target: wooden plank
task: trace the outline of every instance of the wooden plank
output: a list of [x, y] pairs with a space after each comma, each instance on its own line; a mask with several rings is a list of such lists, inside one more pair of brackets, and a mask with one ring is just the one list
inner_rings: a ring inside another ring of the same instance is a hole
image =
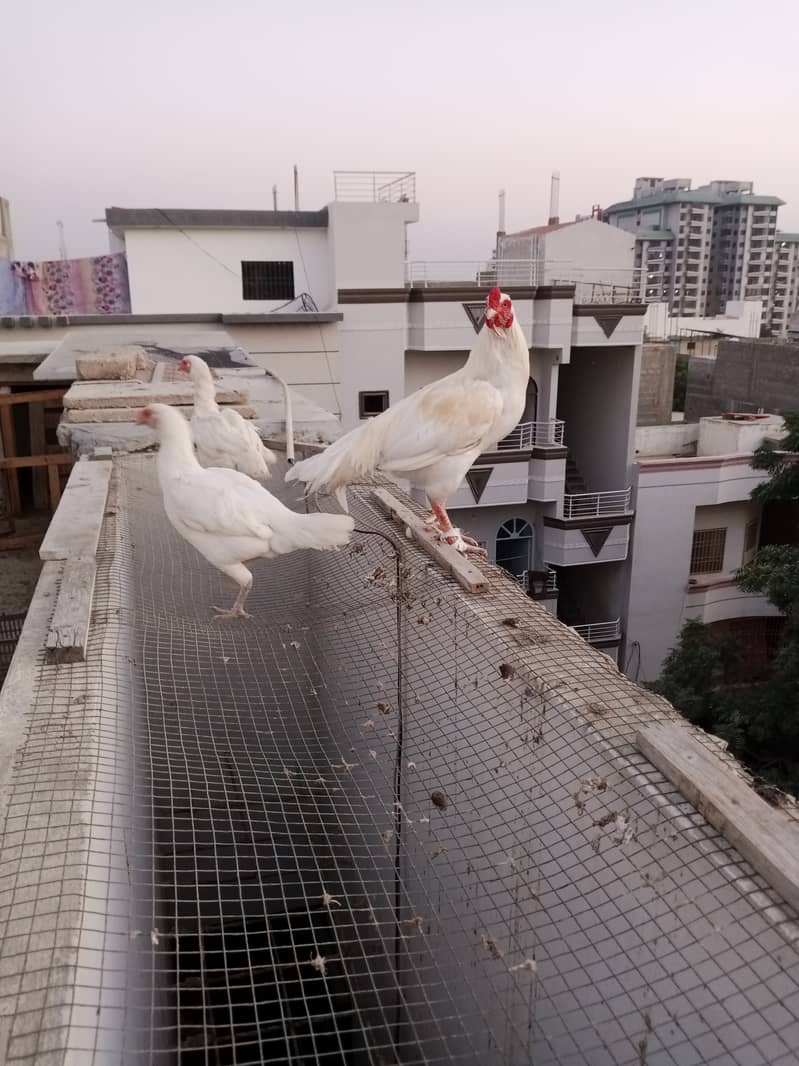
[[75, 462], [74, 456], [68, 452], [55, 452], [42, 455], [0, 459], [0, 470], [14, 470], [33, 467], [71, 465]]
[[96, 575], [96, 564], [94, 559], [83, 559], [65, 565], [52, 619], [47, 634], [45, 646], [47, 659], [52, 662], [76, 662], [85, 660], [90, 625], [94, 587]]
[[[12, 411], [9, 406], [1, 406], [0, 411], [0, 451], [5, 460], [16, 458], [16, 444]], [[21, 514], [21, 501], [18, 476], [15, 470], [9, 467], [6, 478], [9, 509], [12, 516]], [[10, 388], [3, 386], [0, 390], [0, 402], [10, 396]]]
[[58, 400], [62, 400], [66, 391], [64, 388], [36, 391], [31, 391], [12, 393], [11, 392], [0, 395], [0, 408], [15, 405], [22, 403], [31, 403], [35, 402], [42, 403], [46, 401]]
[[410, 532], [416, 542], [442, 569], [451, 574], [462, 587], [472, 593], [485, 593], [488, 589], [488, 578], [464, 556], [448, 545], [438, 540], [435, 535], [416, 514], [384, 489], [374, 489], [371, 494], [373, 502], [384, 512]]
[[716, 754], [694, 736], [685, 724], [670, 722], [653, 724], [640, 730], [636, 738], [637, 749], [670, 780], [680, 792], [793, 908], [799, 909], [799, 825], [783, 811], [768, 804]]
[[49, 498], [50, 508], [53, 513], [57, 510], [61, 497], [60, 472], [58, 465], [49, 465], [47, 468], [47, 473], [49, 492]]
[[[37, 402], [31, 401], [28, 406], [30, 439], [30, 452], [35, 455], [46, 454], [46, 438], [44, 408], [44, 402]], [[48, 481], [46, 472], [42, 469], [33, 469], [33, 487], [34, 507], [38, 510], [42, 510], [48, 507]]]
[[82, 460], [73, 467], [60, 504], [47, 531], [39, 553], [41, 560], [74, 560], [95, 557], [105, 509], [113, 463]]

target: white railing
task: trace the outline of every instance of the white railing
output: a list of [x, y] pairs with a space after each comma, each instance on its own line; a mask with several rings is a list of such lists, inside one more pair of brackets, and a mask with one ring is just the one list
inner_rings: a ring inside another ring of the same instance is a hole
[[625, 513], [629, 510], [631, 495], [631, 487], [624, 490], [564, 495], [564, 518], [574, 518], [595, 517]]
[[[546, 575], [543, 587], [545, 592], [555, 594], [558, 592], [557, 578], [557, 572], [547, 567]], [[526, 570], [518, 579], [524, 590], [529, 595], [535, 583], [533, 576], [540, 577], [540, 573], [536, 571]]]
[[498, 442], [496, 450], [507, 451], [522, 451], [529, 450], [535, 446], [548, 445], [562, 445], [564, 434], [564, 421], [557, 419], [548, 421], [526, 422], [518, 424], [507, 436]]
[[621, 640], [621, 620], [617, 619], [613, 621], [599, 622], [569, 627], [578, 635], [589, 643]]
[[334, 171], [334, 199], [338, 201], [394, 203], [415, 203], [416, 189], [416, 176], [414, 172]]
[[642, 301], [646, 278], [644, 268], [631, 268], [600, 267], [584, 269], [567, 261], [555, 260], [502, 258], [498, 260], [410, 260], [406, 262], [406, 283], [415, 287], [425, 287], [449, 285], [474, 285], [478, 287], [560, 285], [575, 286], [575, 303], [638, 303]]
[[406, 261], [406, 281], [409, 285], [420, 287], [453, 284], [459, 285], [468, 284], [489, 288], [496, 286], [529, 286], [543, 283], [543, 264], [540, 260], [528, 259], [504, 259], [499, 261], [483, 260], [450, 261], [446, 260], [424, 260]]

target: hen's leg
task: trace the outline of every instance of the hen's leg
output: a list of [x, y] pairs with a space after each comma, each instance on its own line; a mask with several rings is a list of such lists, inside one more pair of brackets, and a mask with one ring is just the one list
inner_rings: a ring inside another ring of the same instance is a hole
[[253, 617], [244, 610], [244, 604], [252, 586], [253, 578], [249, 571], [241, 564], [234, 565], [227, 567], [219, 568], [241, 587], [232, 608], [225, 609], [212, 605], [212, 610], [216, 613], [217, 619], [222, 619], [239, 617], [249, 619]]
[[430, 500], [431, 506], [437, 525], [440, 539], [463, 554], [474, 554], [483, 557], [487, 557], [487, 552], [479, 546], [474, 539], [463, 535], [460, 531], [453, 526], [444, 505], [438, 501]]

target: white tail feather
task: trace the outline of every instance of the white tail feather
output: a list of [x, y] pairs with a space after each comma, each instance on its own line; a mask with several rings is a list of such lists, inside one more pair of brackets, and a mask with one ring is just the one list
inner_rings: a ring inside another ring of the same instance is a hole
[[285, 516], [285, 522], [273, 521], [274, 535], [269, 545], [275, 554], [281, 554], [300, 549], [326, 550], [344, 546], [349, 542], [354, 526], [354, 520], [351, 516], [325, 513], [303, 514], [289, 511], [290, 517]]
[[371, 420], [351, 431], [329, 446], [322, 452], [298, 463], [286, 473], [286, 481], [298, 480], [304, 482], [308, 493], [335, 493], [343, 508], [347, 511], [346, 486], [369, 478], [374, 475], [381, 458], [381, 451], [387, 425], [387, 420], [384, 415]]

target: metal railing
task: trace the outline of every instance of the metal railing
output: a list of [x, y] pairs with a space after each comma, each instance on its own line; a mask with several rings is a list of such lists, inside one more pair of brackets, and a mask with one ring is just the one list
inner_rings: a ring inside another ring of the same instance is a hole
[[598, 622], [569, 627], [587, 642], [592, 643], [621, 640], [621, 622], [620, 618], [613, 621]]
[[642, 268], [583, 268], [562, 260], [554, 261], [530, 258], [526, 259], [502, 258], [498, 260], [410, 260], [406, 262], [406, 283], [415, 287], [429, 287], [449, 285], [472, 285], [482, 288], [513, 286], [564, 285], [575, 286], [575, 303], [601, 304], [642, 303], [646, 271]]
[[528, 286], [541, 283], [543, 276], [543, 262], [533, 259], [503, 259], [498, 261], [492, 260], [468, 260], [464, 261], [434, 260], [406, 260], [406, 282], [412, 286], [423, 287], [452, 284], [473, 284], [479, 287], [508, 286]]
[[562, 445], [564, 434], [564, 421], [559, 419], [545, 421], [525, 422], [519, 424], [504, 438], [497, 443], [497, 450], [506, 451], [524, 451], [540, 445]]
[[416, 172], [334, 171], [334, 201], [389, 203], [415, 203], [416, 191]]
[[[530, 594], [534, 587], [537, 578], [542, 577], [541, 572], [529, 570], [526, 570], [518, 579], [524, 589], [525, 593]], [[545, 592], [555, 594], [558, 592], [557, 578], [557, 572], [548, 567], [542, 587]]]
[[623, 490], [564, 495], [564, 518], [572, 518], [595, 517], [626, 513], [629, 509], [631, 497], [631, 487]]

